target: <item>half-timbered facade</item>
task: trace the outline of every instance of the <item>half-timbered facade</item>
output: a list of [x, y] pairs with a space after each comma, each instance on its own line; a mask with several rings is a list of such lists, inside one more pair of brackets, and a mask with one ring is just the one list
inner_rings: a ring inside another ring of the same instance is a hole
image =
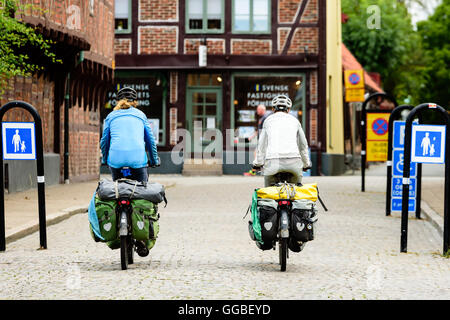
[[[322, 154], [327, 153], [326, 142], [326, 4], [325, 0], [124, 0], [115, 0], [115, 79], [117, 86], [132, 85], [137, 89], [140, 98], [140, 107], [148, 116], [158, 137], [158, 148], [163, 164], [159, 172], [182, 172], [184, 164], [174, 163], [171, 153], [175, 145], [181, 141], [179, 130], [185, 129], [193, 136], [200, 131], [199, 147], [205, 149], [211, 141], [205, 134], [209, 129], [219, 129], [222, 133], [223, 163], [221, 169], [224, 174], [237, 174], [249, 169], [257, 139], [246, 142], [246, 138], [252, 135], [257, 127], [256, 105], [263, 104], [270, 110], [270, 102], [275, 95], [287, 92], [293, 101], [292, 113], [302, 124], [311, 148], [311, 154], [316, 174], [320, 172]], [[102, 111], [102, 119], [112, 110], [115, 101], [113, 91], [110, 95], [110, 102]], [[239, 153], [245, 153], [244, 164]], [[226, 133], [231, 130], [232, 136]]]

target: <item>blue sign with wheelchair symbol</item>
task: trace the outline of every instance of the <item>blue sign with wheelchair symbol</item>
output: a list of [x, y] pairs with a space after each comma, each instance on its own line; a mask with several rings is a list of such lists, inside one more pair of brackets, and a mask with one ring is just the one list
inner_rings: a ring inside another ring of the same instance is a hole
[[440, 125], [417, 125], [412, 127], [412, 140], [411, 161], [419, 163], [432, 163], [443, 164], [445, 160], [446, 126]]
[[2, 136], [3, 144], [2, 148], [4, 160], [36, 160], [35, 132], [34, 122], [2, 122]]
[[[403, 176], [404, 153], [404, 151], [402, 150], [393, 150], [393, 171], [392, 175], [395, 176]], [[416, 175], [416, 167], [417, 167], [416, 163], [411, 162], [410, 167], [410, 177], [415, 177]]]

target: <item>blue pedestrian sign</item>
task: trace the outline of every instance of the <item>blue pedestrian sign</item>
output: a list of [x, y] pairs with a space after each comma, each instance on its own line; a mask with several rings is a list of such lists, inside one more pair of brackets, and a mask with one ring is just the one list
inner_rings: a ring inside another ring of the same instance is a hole
[[443, 164], [445, 161], [446, 128], [444, 125], [416, 125], [412, 127], [412, 138], [411, 161], [419, 163], [428, 163]]
[[3, 143], [2, 150], [4, 160], [36, 160], [35, 128], [34, 122], [2, 122], [2, 137]]

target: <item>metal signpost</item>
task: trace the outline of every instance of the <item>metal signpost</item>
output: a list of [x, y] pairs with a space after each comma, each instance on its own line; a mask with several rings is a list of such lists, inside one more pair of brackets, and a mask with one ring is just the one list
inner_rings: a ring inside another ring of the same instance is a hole
[[[374, 99], [379, 97], [383, 97], [393, 102], [396, 108], [398, 103], [391, 97], [385, 93], [374, 93], [368, 96], [363, 103], [361, 113], [361, 175], [362, 180], [361, 189], [362, 192], [365, 192], [365, 170], [367, 159], [367, 113], [387, 113], [384, 111], [367, 111], [366, 109], [368, 102]], [[374, 131], [374, 135], [385, 136], [383, 135], [388, 135], [389, 126], [383, 121], [381, 119], [386, 119], [386, 117], [381, 117], [380, 116], [380, 120], [374, 118], [372, 129]], [[375, 144], [379, 144], [381, 146], [380, 150], [385, 148], [382, 146], [387, 145], [387, 140], [383, 141], [375, 141]], [[375, 161], [386, 161], [385, 155], [384, 158], [380, 157]]]
[[6, 251], [5, 226], [4, 187], [4, 179], [3, 160], [37, 160], [37, 175], [38, 197], [39, 216], [40, 246], [42, 250], [47, 248], [46, 229], [45, 198], [44, 160], [43, 155], [42, 130], [42, 124], [41, 119], [36, 109], [28, 103], [20, 101], [11, 101], [0, 108], [0, 121], [2, 120], [5, 113], [12, 108], [21, 108], [26, 110], [34, 117], [34, 123], [30, 122], [2, 122], [2, 131], [0, 135], [0, 143], [2, 155], [0, 159], [0, 251]]
[[[450, 121], [450, 117], [445, 109], [433, 103], [425, 103], [419, 105], [412, 110], [408, 116], [406, 121], [405, 128], [404, 161], [402, 183], [402, 206], [401, 229], [401, 252], [407, 252], [408, 212], [409, 193], [411, 182], [411, 161], [419, 163], [445, 163], [445, 186], [444, 209], [444, 239], [443, 250], [444, 254], [448, 253], [450, 242], [449, 230], [450, 228], [448, 199], [450, 199], [450, 153], [445, 147], [449, 145], [450, 139], [450, 134], [448, 128]], [[427, 109], [434, 112], [439, 112], [447, 125], [426, 125], [422, 124], [412, 125], [415, 115], [422, 111]]]

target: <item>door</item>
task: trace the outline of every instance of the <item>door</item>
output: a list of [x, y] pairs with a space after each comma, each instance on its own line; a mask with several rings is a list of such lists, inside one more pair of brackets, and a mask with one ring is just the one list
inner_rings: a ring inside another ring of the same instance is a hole
[[[186, 97], [187, 99], [186, 107], [187, 130], [190, 132], [192, 140], [192, 149], [193, 153], [203, 152], [206, 147], [213, 141], [218, 129], [220, 132], [222, 125], [222, 88], [188, 88]], [[201, 155], [196, 155], [194, 156], [198, 157]]]

